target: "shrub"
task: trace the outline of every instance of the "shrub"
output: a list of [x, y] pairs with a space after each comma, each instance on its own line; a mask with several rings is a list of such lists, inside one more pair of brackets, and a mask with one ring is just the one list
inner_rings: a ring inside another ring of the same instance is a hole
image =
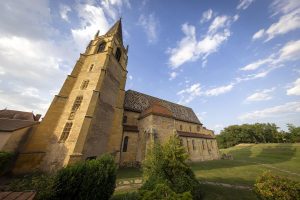
[[151, 191], [146, 191], [144, 192], [142, 200], [154, 200], [152, 199], [159, 200], [192, 200], [192, 196], [190, 192], [185, 192], [181, 194], [178, 194], [176, 193], [172, 190], [165, 184], [157, 184], [155, 187], [155, 189]]
[[109, 200], [139, 200], [141, 199], [141, 195], [140, 197], [139, 193], [135, 192], [127, 192], [129, 193], [125, 193], [113, 195], [113, 197]]
[[258, 178], [255, 185], [254, 186], [254, 190], [258, 197], [264, 200], [291, 200], [300, 199], [300, 183], [298, 182], [293, 181], [286, 178], [274, 175], [270, 172], [265, 172]]
[[84, 162], [69, 166], [59, 171], [56, 176], [54, 182], [54, 199], [87, 199], [91, 200], [95, 199], [100, 200], [106, 200], [110, 198], [113, 193], [115, 188], [116, 178], [116, 165], [112, 156], [108, 155], [103, 155], [98, 159]]
[[9, 190], [12, 191], [18, 191], [33, 190], [37, 192], [35, 199], [39, 200], [43, 200], [50, 199], [52, 196], [53, 192], [52, 188], [53, 184], [53, 176], [49, 175], [41, 174], [30, 174], [32, 175], [27, 175], [23, 177], [13, 180], [9, 185]]
[[191, 192], [193, 199], [201, 199], [200, 185], [193, 172], [186, 162], [188, 155], [183, 147], [180, 143], [178, 136], [172, 136], [168, 142], [163, 146], [156, 144], [153, 148], [149, 150], [143, 163], [143, 169], [144, 183], [140, 190], [141, 194], [148, 194], [144, 191], [153, 191], [157, 189], [157, 185], [161, 184], [165, 185], [173, 191], [178, 194], [187, 192]]
[[2, 175], [8, 172], [9, 171], [12, 164], [14, 158], [14, 154], [9, 152], [0, 152], [0, 175]]

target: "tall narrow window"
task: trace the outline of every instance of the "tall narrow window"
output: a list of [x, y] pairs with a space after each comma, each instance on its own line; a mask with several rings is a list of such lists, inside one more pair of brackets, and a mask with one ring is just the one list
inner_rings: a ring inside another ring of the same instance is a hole
[[70, 131], [72, 127], [72, 122], [67, 122], [65, 125], [59, 141], [61, 142], [65, 142], [69, 135]]
[[129, 137], [127, 135], [124, 139], [123, 146], [123, 152], [127, 152], [128, 142]]
[[180, 130], [182, 130], [182, 125], [180, 125]]
[[197, 126], [197, 130], [199, 133], [200, 129], [200, 126]]
[[196, 150], [195, 143], [193, 139], [192, 142], [193, 150]]
[[191, 133], [191, 126], [189, 126], [190, 131]]
[[202, 147], [204, 151], [205, 148], [204, 141], [202, 141]]
[[88, 70], [90, 72], [93, 70], [94, 66], [94, 64], [91, 64]]
[[189, 153], [189, 140], [187, 138], [187, 149]]
[[106, 46], [106, 42], [101, 42], [103, 43], [100, 43], [98, 48], [97, 53], [100, 53], [104, 51]]
[[127, 116], [125, 116], [127, 115], [123, 116], [123, 122], [124, 124], [127, 123]]
[[121, 51], [118, 47], [115, 54], [115, 57], [119, 63], [121, 56]]
[[183, 140], [184, 139], [180, 138], [180, 145], [183, 146]]
[[77, 96], [74, 103], [72, 107], [72, 112], [76, 112], [79, 108], [82, 102], [83, 98], [83, 96]]
[[84, 80], [82, 83], [80, 88], [82, 89], [80, 90], [84, 90], [88, 87], [89, 81], [89, 80]]

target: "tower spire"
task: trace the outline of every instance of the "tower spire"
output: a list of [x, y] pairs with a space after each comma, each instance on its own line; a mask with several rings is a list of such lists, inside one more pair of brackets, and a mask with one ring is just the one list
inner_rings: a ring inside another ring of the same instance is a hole
[[107, 31], [106, 35], [112, 35], [116, 34], [118, 38], [119, 38], [122, 43], [123, 43], [122, 32], [122, 20], [121, 18]]

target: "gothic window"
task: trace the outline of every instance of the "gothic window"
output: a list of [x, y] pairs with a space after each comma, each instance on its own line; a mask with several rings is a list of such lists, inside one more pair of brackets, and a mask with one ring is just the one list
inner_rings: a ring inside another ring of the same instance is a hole
[[72, 107], [72, 112], [76, 112], [79, 108], [82, 102], [83, 98], [83, 96], [77, 96], [74, 103]]
[[87, 88], [89, 83], [89, 80], [84, 80], [81, 85], [81, 90], [83, 90]]
[[115, 57], [119, 63], [121, 56], [121, 51], [118, 47], [115, 54]]
[[106, 42], [101, 42], [103, 43], [100, 43], [98, 48], [97, 53], [100, 53], [104, 51], [106, 46]]
[[192, 142], [193, 150], [196, 150], [195, 143], [193, 139]]
[[75, 116], [75, 112], [72, 111], [70, 114], [68, 119], [71, 120], [73, 120]]
[[94, 66], [94, 64], [91, 64], [88, 70], [90, 72], [93, 70]]
[[182, 130], [182, 125], [180, 125], [180, 130]]
[[72, 122], [67, 122], [64, 127], [63, 131], [60, 138], [60, 142], [65, 142], [69, 135], [70, 131], [72, 127]]
[[123, 152], [127, 152], [128, 142], [129, 137], [127, 135], [124, 139], [123, 146]]
[[197, 130], [199, 133], [200, 129], [200, 126], [197, 126]]
[[127, 123], [127, 116], [123, 116], [123, 122], [124, 124]]

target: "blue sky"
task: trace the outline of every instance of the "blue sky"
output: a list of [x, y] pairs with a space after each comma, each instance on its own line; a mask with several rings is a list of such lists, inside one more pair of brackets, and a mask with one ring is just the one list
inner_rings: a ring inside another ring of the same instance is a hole
[[44, 114], [54, 96], [58, 92], [66, 77], [70, 72], [79, 56], [98, 29], [102, 35], [118, 18], [122, 17], [124, 42], [129, 45], [128, 78], [126, 88], [139, 91], [193, 108], [204, 125], [218, 133], [223, 127], [234, 124], [261, 122], [273, 122], [285, 130], [285, 123], [300, 124], [300, 0], [232, 0], [224, 1], [200, 0], [196, 1], [122, 0], [55, 1], [45, 0], [13, 0], [0, 3], [0, 108], [5, 108], [31, 111]]

